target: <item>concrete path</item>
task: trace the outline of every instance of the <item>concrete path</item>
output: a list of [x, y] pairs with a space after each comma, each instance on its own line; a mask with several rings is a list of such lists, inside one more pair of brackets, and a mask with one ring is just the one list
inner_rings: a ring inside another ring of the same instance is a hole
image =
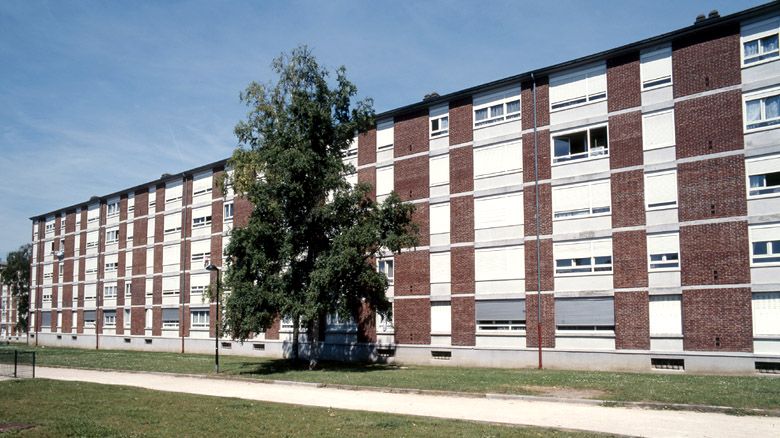
[[38, 367], [36, 375], [41, 378], [131, 386], [163, 391], [238, 398], [291, 404], [431, 417], [582, 430], [636, 436], [659, 437], [759, 437], [780, 436], [780, 417], [735, 416], [717, 413], [704, 413], [685, 411], [666, 411], [634, 408], [608, 407], [570, 403], [391, 393], [372, 391], [356, 391], [296, 384], [274, 384], [202, 377]]

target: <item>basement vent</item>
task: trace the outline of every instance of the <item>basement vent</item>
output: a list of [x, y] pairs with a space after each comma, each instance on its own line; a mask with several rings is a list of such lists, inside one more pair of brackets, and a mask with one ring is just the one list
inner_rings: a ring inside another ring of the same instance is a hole
[[151, 339], [147, 339], [149, 338], [145, 339], [145, 344], [149, 345], [150, 343], [151, 345], [153, 340]]
[[77, 340], [77, 336], [76, 335], [72, 335], [71, 338], [73, 340]]
[[668, 370], [679, 370], [683, 371], [685, 369], [684, 364], [684, 359], [658, 358], [651, 358], [651, 365], [653, 369]]
[[232, 343], [230, 342], [222, 342], [221, 345], [222, 348], [225, 349], [231, 349], [232, 347]]
[[755, 364], [755, 369], [758, 373], [775, 374], [780, 374], [780, 362], [760, 362], [756, 361]]
[[377, 355], [380, 357], [393, 357], [395, 354], [395, 349], [393, 348], [377, 348]]
[[128, 337], [124, 338], [124, 342], [127, 343], [131, 343], [131, 338], [126, 338]]
[[57, 339], [60, 340], [62, 339], [62, 335], [57, 335]]
[[450, 360], [451, 358], [451, 352], [449, 351], [431, 351], [432, 358], [438, 360]]
[[253, 350], [257, 350], [261, 351], [265, 350], [265, 344], [260, 343], [257, 343], [253, 344]]

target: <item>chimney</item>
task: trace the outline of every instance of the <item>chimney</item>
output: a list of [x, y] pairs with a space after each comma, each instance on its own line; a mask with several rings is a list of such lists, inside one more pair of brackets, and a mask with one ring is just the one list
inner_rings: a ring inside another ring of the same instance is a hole
[[695, 24], [698, 24], [706, 20], [706, 16], [704, 14], [700, 14], [696, 17], [694, 25]]
[[707, 18], [709, 19], [718, 18], [720, 17], [718, 10], [713, 9], [713, 10], [710, 11]]
[[437, 92], [433, 91], [434, 92], [429, 93], [424, 96], [423, 101], [426, 101], [437, 98], [440, 96]]

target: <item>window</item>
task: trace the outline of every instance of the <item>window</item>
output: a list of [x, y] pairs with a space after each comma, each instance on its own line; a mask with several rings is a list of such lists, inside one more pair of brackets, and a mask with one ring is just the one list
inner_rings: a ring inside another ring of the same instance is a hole
[[437, 252], [429, 254], [430, 278], [430, 282], [433, 284], [445, 284], [451, 282], [451, 257], [450, 252]]
[[671, 233], [669, 234], [651, 234], [647, 236], [647, 247], [649, 263], [649, 271], [678, 270], [680, 266], [679, 253], [679, 233]]
[[450, 234], [450, 205], [449, 201], [444, 203], [434, 204], [429, 207], [430, 225], [430, 229], [429, 231], [431, 236], [445, 234]]
[[180, 203], [182, 198], [182, 189], [183, 185], [182, 181], [175, 181], [166, 183], [165, 192], [165, 201], [166, 205], [176, 203]]
[[132, 295], [132, 290], [131, 283], [127, 282], [129, 283], [125, 283], [125, 297], [131, 297]]
[[504, 246], [506, 247], [484, 248], [479, 248], [475, 250], [475, 281], [479, 282], [486, 281], [500, 281], [515, 280], [524, 278], [525, 272], [525, 268], [524, 264], [525, 258], [523, 246]]
[[562, 275], [573, 274], [577, 275], [590, 274], [607, 273], [612, 271], [612, 249], [611, 240], [595, 240], [591, 241], [582, 241], [570, 243], [560, 243], [554, 244], [555, 264], [555, 271], [556, 275]]
[[780, 262], [780, 240], [774, 240], [772, 241], [760, 241], [752, 243], [753, 263], [773, 263]]
[[482, 331], [498, 332], [505, 331], [509, 332], [525, 330], [526, 326], [526, 317], [525, 300], [521, 299], [514, 299], [512, 300], [501, 300], [479, 301], [475, 301], [475, 309], [477, 330]]
[[85, 311], [83, 312], [84, 326], [87, 327], [93, 327], [95, 326], [96, 318], [96, 311], [94, 310]]
[[676, 169], [670, 171], [666, 171], [650, 173], [645, 174], [645, 199], [647, 210], [653, 210], [664, 209], [677, 207], [677, 180]]
[[55, 226], [54, 222], [50, 222], [52, 223], [46, 223], [45, 228], [45, 233], [49, 233], [54, 231]]
[[473, 152], [474, 170], [474, 180], [478, 179], [522, 171], [522, 149], [521, 142], [506, 142], [500, 144], [474, 148]]
[[212, 175], [211, 170], [203, 173], [193, 176], [193, 183], [192, 187], [193, 193], [193, 197], [210, 194], [212, 191]]
[[162, 308], [162, 328], [179, 328], [179, 308]]
[[449, 122], [448, 116], [444, 115], [446, 116], [442, 116], [430, 119], [430, 134], [431, 138], [448, 134]]
[[385, 274], [390, 284], [393, 284], [394, 276], [394, 260], [390, 259], [383, 259], [378, 261], [378, 271]]
[[579, 331], [610, 331], [614, 330], [614, 301], [613, 297], [589, 297], [587, 298], [555, 298], [555, 313], [556, 330]]
[[193, 295], [201, 295], [205, 293], [208, 289], [208, 286], [204, 286], [203, 285], [199, 286], [192, 286], [190, 290], [192, 296]]
[[118, 268], [118, 263], [116, 262], [109, 262], [105, 264], [105, 272], [116, 272]]
[[357, 143], [353, 141], [353, 142], [348, 148], [346, 153], [346, 157], [347, 159], [356, 158], [358, 154], [358, 150]]
[[431, 332], [434, 333], [449, 334], [451, 331], [451, 306], [450, 302], [431, 302]]
[[224, 220], [225, 222], [232, 221], [232, 220], [234, 216], [234, 203], [231, 202], [229, 203], [224, 204]]
[[191, 313], [191, 328], [208, 328], [210, 323], [209, 318], [209, 310], [193, 310]]
[[[483, 98], [475, 97], [474, 110], [474, 128], [502, 122], [508, 120], [521, 118], [521, 106], [520, 102], [519, 89], [513, 89], [513, 90], [492, 94]], [[483, 101], [493, 100], [487, 103], [479, 105], [477, 102]]]
[[111, 217], [119, 214], [119, 205], [120, 205], [118, 201], [116, 201], [107, 204], [107, 216]]
[[776, 196], [775, 194], [780, 193], [780, 156], [769, 156], [747, 159], [745, 163], [748, 176], [748, 197]]
[[207, 226], [211, 224], [212, 220], [212, 215], [207, 215], [209, 216], [205, 216], [197, 217], [193, 218], [193, 228], [198, 228]]
[[521, 192], [511, 194], [485, 197], [479, 197], [474, 199], [474, 222], [476, 230], [513, 226], [517, 226], [523, 224], [523, 194]]
[[202, 252], [198, 253], [193, 253], [191, 257], [191, 261], [194, 262], [203, 262], [210, 259], [210, 252]]
[[181, 230], [181, 213], [172, 213], [174, 214], [169, 214], [164, 217], [164, 234], [170, 234], [178, 232]]
[[553, 205], [554, 219], [567, 219], [571, 218], [593, 216], [611, 213], [611, 203], [610, 180], [604, 180], [583, 184], [578, 184], [552, 187], [552, 201]]
[[561, 135], [553, 136], [554, 157], [552, 162], [556, 163], [599, 156], [604, 156], [608, 155], [608, 134], [606, 126], [600, 126]]
[[668, 85], [672, 83], [672, 51], [670, 46], [664, 48], [643, 52], [640, 56], [640, 71], [642, 82], [642, 89], [646, 90]]
[[163, 272], [170, 272], [177, 271], [179, 268], [181, 252], [180, 248], [180, 244], [175, 244], [171, 245], [167, 245], [163, 247]]
[[752, 293], [752, 300], [753, 334], [759, 336], [775, 336], [780, 335], [780, 318], [777, 317], [780, 312], [780, 292], [764, 292], [762, 293]]
[[130, 309], [124, 309], [124, 313], [123, 324], [125, 328], [130, 328], [131, 326], [131, 313]]
[[134, 230], [134, 225], [131, 221], [126, 224], [126, 230], [127, 238], [128, 242], [133, 240]]
[[780, 224], [769, 224], [752, 226], [749, 229], [751, 244], [751, 260], [753, 265], [777, 265], [780, 261]]
[[391, 118], [390, 120], [377, 121], [377, 150], [382, 151], [392, 149], [394, 141], [394, 122]]
[[682, 335], [682, 322], [681, 299], [681, 295], [653, 295], [649, 297], [649, 327], [651, 336], [656, 335]]
[[442, 155], [430, 158], [429, 163], [429, 186], [434, 187], [449, 184], [449, 155], [447, 154]]
[[116, 298], [117, 296], [117, 286], [105, 286], [104, 289], [104, 293], [103, 297], [106, 298]]
[[745, 124], [746, 130], [752, 130], [777, 125], [780, 121], [780, 91], [776, 90], [772, 90], [757, 94], [745, 97]]
[[392, 165], [388, 166], [382, 167], [376, 169], [376, 193], [377, 197], [389, 194], [393, 191], [394, 185], [394, 169]]
[[114, 243], [118, 242], [119, 238], [119, 230], [117, 229], [111, 229], [106, 231], [106, 242], [107, 244]]
[[555, 74], [550, 77], [550, 107], [553, 111], [602, 100], [606, 100], [606, 64], [601, 64], [572, 72], [560, 74]]
[[752, 64], [761, 61], [774, 58], [780, 56], [780, 47], [778, 43], [778, 35], [775, 30], [774, 34], [757, 38], [743, 42], [743, 61], [744, 65]]
[[44, 289], [42, 293], [42, 301], [45, 302], [51, 302], [52, 300], [52, 290], [50, 289]]
[[676, 142], [674, 120], [674, 110], [672, 109], [642, 115], [642, 130], [643, 150], [649, 150], [667, 147], [674, 146]]
[[114, 311], [104, 311], [104, 325], [108, 327], [115, 326], [116, 324], [116, 312]]

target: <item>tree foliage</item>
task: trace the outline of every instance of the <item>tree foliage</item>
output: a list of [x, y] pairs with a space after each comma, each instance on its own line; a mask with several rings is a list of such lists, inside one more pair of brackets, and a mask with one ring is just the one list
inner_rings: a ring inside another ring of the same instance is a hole
[[[274, 84], [251, 83], [240, 98], [250, 109], [247, 119], [238, 123], [235, 130], [240, 145], [228, 162], [234, 171], [228, 181], [237, 193], [246, 197], [254, 205], [247, 225], [233, 230], [225, 256], [227, 263], [225, 286], [230, 292], [225, 305], [225, 329], [232, 337], [243, 340], [271, 326], [275, 318], [282, 316], [293, 319], [295, 343], [299, 324], [306, 328], [310, 345], [311, 366], [316, 364], [320, 329], [326, 315], [336, 313], [345, 318], [356, 318], [358, 310], [365, 302], [380, 314], [388, 315], [392, 309], [385, 295], [388, 280], [373, 267], [373, 260], [381, 256], [383, 249], [394, 252], [417, 244], [417, 229], [410, 219], [414, 208], [393, 194], [380, 205], [368, 197], [370, 186], [362, 183], [353, 188], [344, 178], [357, 170], [343, 160], [357, 133], [368, 129], [375, 123], [371, 100], [353, 101], [358, 89], [347, 79], [344, 67], [337, 69], [334, 83], [329, 83], [329, 71], [320, 67], [308, 47], [300, 47], [274, 60], [273, 69], [280, 76]], [[296, 343], [291, 354], [297, 358]]]
[[7, 265], [4, 270], [0, 273], [0, 281], [9, 287], [11, 292], [12, 297], [16, 300], [17, 306], [17, 320], [16, 325], [17, 331], [27, 331], [29, 304], [30, 281], [32, 254], [32, 246], [29, 244], [24, 244], [15, 251], [9, 252], [7, 256]]

